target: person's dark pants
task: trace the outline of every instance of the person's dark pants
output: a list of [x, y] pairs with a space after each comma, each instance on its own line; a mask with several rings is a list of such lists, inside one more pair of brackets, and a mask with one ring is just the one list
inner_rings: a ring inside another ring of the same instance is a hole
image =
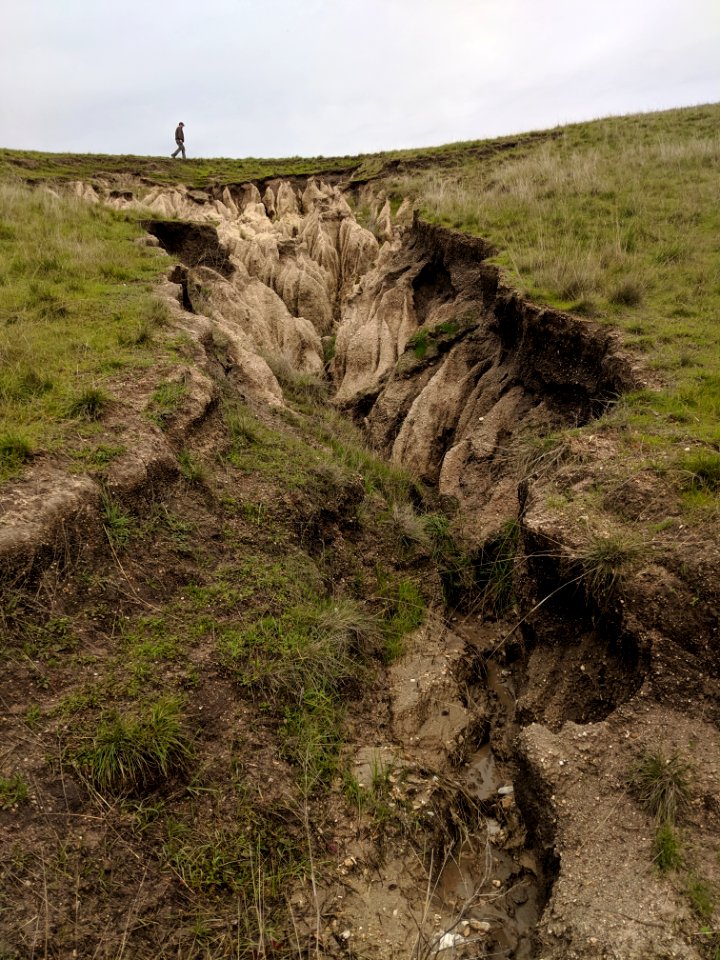
[[174, 158], [181, 152], [183, 157], [181, 158], [186, 159], [186, 155], [185, 151], [184, 142], [176, 139], [176, 143], [177, 147], [176, 151], [170, 157]]

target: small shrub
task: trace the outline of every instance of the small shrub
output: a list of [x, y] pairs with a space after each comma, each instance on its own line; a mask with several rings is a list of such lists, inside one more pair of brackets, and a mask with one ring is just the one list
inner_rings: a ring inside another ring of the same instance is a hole
[[102, 718], [90, 747], [78, 756], [80, 769], [98, 789], [119, 795], [141, 792], [154, 788], [160, 780], [165, 780], [183, 771], [191, 755], [190, 741], [181, 726], [179, 706], [176, 700], [161, 700], [154, 704], [144, 716], [128, 717], [114, 713]]
[[644, 755], [632, 773], [630, 781], [636, 795], [649, 814], [653, 816], [660, 825], [664, 824], [673, 825], [680, 810], [688, 803], [689, 797], [688, 777], [690, 766], [675, 753], [666, 758], [661, 751]]
[[9, 810], [22, 804], [28, 801], [28, 787], [24, 780], [18, 773], [10, 777], [4, 777], [0, 776], [0, 809], [5, 810]]
[[68, 416], [72, 418], [78, 418], [91, 421], [95, 421], [99, 419], [109, 403], [109, 398], [107, 394], [99, 388], [93, 387], [89, 387], [84, 390], [70, 405], [68, 409]]

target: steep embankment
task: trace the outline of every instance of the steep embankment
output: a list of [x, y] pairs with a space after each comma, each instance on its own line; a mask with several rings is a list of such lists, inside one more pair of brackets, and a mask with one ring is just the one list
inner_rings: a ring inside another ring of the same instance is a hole
[[[10, 763], [32, 786], [33, 810], [19, 800], [5, 817], [27, 826], [31, 853], [24, 859], [10, 838], [3, 854], [10, 905], [6, 929], [19, 956], [93, 948], [155, 956], [206, 949], [209, 956], [295, 954], [305, 949], [383, 957], [463, 949], [521, 957], [701, 957], [697, 920], [675, 887], [653, 869], [653, 827], [626, 787], [630, 769], [648, 751], [701, 739], [706, 762], [695, 770], [687, 827], [700, 878], [710, 876], [718, 766], [713, 560], [709, 548], [690, 556], [660, 537], [648, 556], [617, 540], [624, 511], [658, 502], [660, 481], [648, 477], [618, 490], [590, 516], [552, 508], [589, 488], [617, 454], [611, 431], [557, 433], [589, 422], [643, 378], [608, 329], [526, 301], [505, 287], [484, 243], [411, 219], [407, 203], [392, 222], [389, 203], [373, 196], [377, 236], [359, 225], [341, 189], [310, 179], [202, 191], [144, 187], [127, 178], [74, 186], [84, 200], [142, 212], [150, 238], [171, 253], [166, 287], [177, 354], [117, 390], [117, 405], [100, 424], [119, 452], [87, 475], [71, 478], [64, 463], [40, 462], [3, 491], [3, 551]], [[122, 788], [93, 768], [100, 745], [152, 727], [152, 701], [171, 692], [178, 700], [165, 718], [191, 731], [198, 776], [179, 761], [163, 794], [159, 770]], [[438, 490], [452, 525], [407, 480], [372, 460], [343, 422], [323, 407], [319, 376], [328, 368], [336, 404], [359, 422], [376, 450]], [[328, 639], [327, 608], [346, 613], [342, 657]], [[403, 633], [418, 626], [427, 601], [432, 609], [394, 667], [374, 673], [378, 659], [394, 660]], [[28, 887], [59, 889], [63, 872], [72, 879], [75, 896], [23, 897]], [[442, 623], [441, 590], [458, 608]], [[83, 860], [101, 870], [105, 886], [95, 887]], [[348, 601], [365, 614], [347, 625]]]

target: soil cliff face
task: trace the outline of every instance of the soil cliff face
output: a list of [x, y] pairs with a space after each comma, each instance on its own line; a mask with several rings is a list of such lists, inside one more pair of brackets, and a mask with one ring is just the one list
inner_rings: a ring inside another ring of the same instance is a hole
[[482, 542], [501, 521], [517, 514], [517, 482], [508, 469], [508, 452], [515, 442], [563, 426], [586, 422], [637, 381], [630, 363], [609, 331], [562, 313], [530, 304], [503, 285], [498, 269], [486, 262], [491, 252], [483, 241], [416, 221], [401, 239], [386, 245], [375, 268], [366, 274], [341, 314], [333, 372], [337, 387], [336, 402], [363, 419], [370, 438], [391, 460], [439, 487], [441, 494], [456, 498], [466, 518], [465, 532]]
[[[145, 210], [148, 243], [161, 244], [172, 257], [164, 292], [191, 347], [182, 408], [162, 431], [143, 418], [154, 385], [138, 384], [122, 428], [133, 441], [100, 483], [42, 469], [4, 490], [0, 544], [5, 580], [63, 579], [57, 546], [97, 540], [99, 503], [107, 493], [142, 501], [147, 490], [177, 479], [177, 449], [197, 438], [208, 450], [218, 438], [202, 432], [218, 401], [218, 384], [262, 409], [285, 415], [287, 375], [330, 380], [333, 404], [361, 425], [372, 447], [446, 497], [478, 584], [497, 558], [497, 540], [511, 523], [515, 547], [509, 559], [515, 599], [512, 621], [482, 621], [469, 595], [454, 619], [430, 621], [409, 658], [390, 671], [379, 729], [365, 736], [375, 752], [359, 749], [356, 763], [371, 787], [373, 756], [390, 757], [393, 769], [406, 769], [413, 791], [403, 798], [453, 822], [455, 840], [468, 832], [459, 809], [480, 811], [480, 841], [446, 859], [424, 887], [415, 852], [402, 845], [357, 877], [373, 843], [347, 839], [343, 896], [334, 894], [332, 935], [326, 954], [448, 956], [461, 949], [525, 959], [702, 957], [697, 918], [675, 888], [653, 866], [653, 826], [627, 789], [628, 772], [644, 752], [702, 742], [706, 761], [696, 769], [686, 829], [712, 860], [712, 835], [720, 827], [717, 680], [717, 552], [689, 548], [637, 564], [620, 593], [588, 563], [588, 517], [548, 508], [552, 496], [570, 501], [619, 455], [611, 437], [582, 434], [547, 450], [536, 443], [552, 431], [590, 423], [620, 395], [642, 382], [642, 375], [609, 329], [527, 301], [505, 286], [486, 243], [409, 218], [404, 204], [394, 221], [385, 197], [377, 198], [374, 233], [359, 225], [340, 187], [312, 179], [241, 185], [208, 191], [142, 187], [135, 182], [74, 185], [84, 200]], [[592, 536], [614, 536], [635, 499], [657, 505], [663, 492], [649, 476], [620, 491], [614, 504], [603, 504]], [[302, 530], [330, 524], [321, 504], [307, 505]], [[420, 938], [415, 918], [427, 919], [434, 903], [441, 928]], [[342, 555], [352, 534], [335, 532], [320, 547]], [[365, 930], [362, 947], [342, 930]], [[497, 762], [503, 776], [486, 772]]]

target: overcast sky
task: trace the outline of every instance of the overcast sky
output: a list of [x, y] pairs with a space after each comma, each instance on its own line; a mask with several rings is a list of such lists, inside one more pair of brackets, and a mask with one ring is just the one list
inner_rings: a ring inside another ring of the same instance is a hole
[[335, 155], [442, 143], [541, 128], [580, 119], [720, 101], [720, 0], [335, 0], [23, 0], [0, 0], [0, 146], [38, 150], [166, 155], [174, 148], [173, 133], [177, 120], [185, 121], [188, 153], [194, 156], [250, 156]]

